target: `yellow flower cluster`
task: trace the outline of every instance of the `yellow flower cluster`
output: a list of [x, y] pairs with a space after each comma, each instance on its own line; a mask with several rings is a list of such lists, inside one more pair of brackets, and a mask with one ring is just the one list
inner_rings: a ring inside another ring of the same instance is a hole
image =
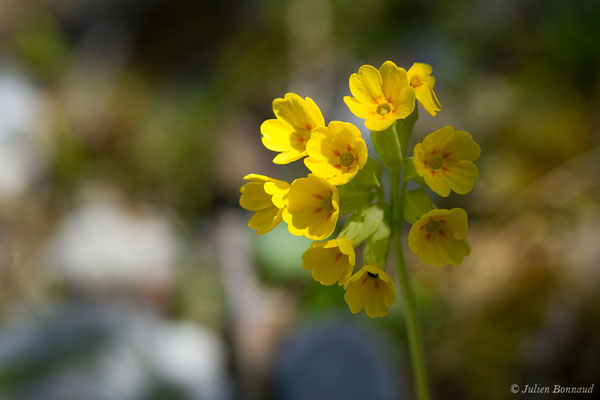
[[428, 186], [436, 193], [446, 198], [452, 190], [459, 194], [466, 194], [472, 190], [474, 182], [479, 176], [478, 169], [473, 162], [479, 157], [481, 150], [467, 131], [455, 131], [453, 127], [447, 126], [432, 133], [425, 138], [422, 143], [417, 144], [414, 149], [414, 167], [419, 176], [423, 177]]
[[[415, 170], [419, 177], [423, 178], [431, 190], [441, 196], [446, 197], [453, 191], [459, 194], [466, 194], [472, 190], [474, 182], [479, 177], [479, 171], [474, 162], [479, 156], [481, 152], [479, 145], [473, 141], [472, 137], [467, 131], [456, 131], [453, 127], [447, 126], [430, 134], [420, 143], [415, 146], [413, 161]], [[447, 263], [451, 265], [460, 265], [464, 257], [470, 254], [471, 250], [469, 243], [465, 237], [468, 229], [466, 212], [458, 207], [450, 210], [442, 209], [434, 209], [424, 213], [412, 227], [409, 233], [409, 247], [424, 263], [433, 264], [440, 267]]]
[[469, 243], [465, 238], [467, 231], [467, 213], [462, 209], [458, 208], [454, 208], [450, 210], [442, 209], [434, 209], [424, 214], [411, 228], [408, 239], [409, 247], [412, 251], [420, 257], [423, 262], [435, 265], [440, 267], [447, 263], [457, 266], [462, 263], [464, 256], [470, 254], [471, 249]]
[[[320, 109], [312, 99], [288, 92], [284, 97], [273, 100], [273, 111], [276, 118], [267, 120], [261, 126], [262, 142], [266, 148], [278, 153], [272, 161], [276, 164], [286, 164], [303, 158], [311, 173], [290, 183], [253, 173], [243, 178], [248, 181], [241, 189], [240, 205], [253, 213], [248, 225], [260, 235], [269, 232], [283, 220], [291, 234], [315, 240], [302, 256], [302, 267], [311, 272], [314, 279], [326, 286], [337, 284], [345, 288], [345, 300], [353, 314], [363, 310], [371, 317], [385, 316], [396, 298], [395, 285], [385, 270], [392, 222], [386, 210], [390, 207], [384, 202], [380, 163], [368, 155], [367, 146], [359, 129], [349, 122], [333, 121], [326, 124]], [[434, 117], [442, 108], [433, 89], [435, 81], [430, 65], [415, 63], [408, 71], [387, 60], [379, 69], [366, 65], [350, 76], [349, 85], [352, 96], [345, 96], [344, 101], [352, 113], [365, 120], [365, 126], [373, 132], [381, 132], [394, 127], [398, 121], [416, 114], [416, 101], [420, 102], [426, 111]], [[441, 196], [448, 196], [451, 190], [463, 194], [471, 190], [479, 171], [473, 162], [479, 157], [480, 149], [468, 133], [445, 127], [431, 134], [414, 148], [413, 177], [404, 176], [426, 185]], [[409, 234], [409, 246], [424, 262], [442, 266], [445, 262], [458, 266], [471, 249], [466, 239], [467, 217], [463, 209], [449, 210], [427, 209], [420, 211]], [[337, 238], [326, 240], [334, 233], [340, 214], [352, 213]], [[356, 260], [355, 248], [364, 242], [363, 257], [366, 265], [354, 272]], [[403, 165], [403, 156], [399, 155], [398, 165]]]
[[407, 71], [398, 67], [391, 61], [385, 61], [378, 70], [371, 65], [363, 65], [358, 72], [351, 75], [349, 84], [351, 93], [354, 97], [347, 96], [343, 98], [351, 112], [360, 118], [365, 119], [365, 126], [372, 131], [382, 131], [386, 129], [399, 119], [406, 119], [415, 109], [415, 97], [431, 115], [435, 116], [442, 108], [433, 90], [435, 78], [430, 76], [432, 69], [428, 64], [416, 63]]

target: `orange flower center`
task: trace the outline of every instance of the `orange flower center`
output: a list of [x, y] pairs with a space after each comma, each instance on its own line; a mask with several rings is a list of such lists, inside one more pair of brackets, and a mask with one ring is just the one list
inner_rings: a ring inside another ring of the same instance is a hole
[[376, 112], [377, 114], [381, 116], [385, 116], [389, 114], [391, 111], [391, 107], [389, 103], [386, 103], [378, 105]]
[[347, 152], [343, 153], [339, 156], [340, 164], [345, 167], [349, 167], [352, 166], [355, 160], [354, 154], [350, 152]]
[[425, 224], [425, 228], [429, 233], [433, 233], [438, 231], [440, 227], [440, 222], [436, 220], [430, 220]]
[[429, 165], [431, 169], [436, 170], [442, 168], [444, 163], [442, 158], [440, 157], [432, 157], [428, 162]]

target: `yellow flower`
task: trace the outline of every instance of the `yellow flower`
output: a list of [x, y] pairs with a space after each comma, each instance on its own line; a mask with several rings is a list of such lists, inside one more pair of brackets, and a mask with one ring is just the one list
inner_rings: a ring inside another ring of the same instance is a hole
[[394, 302], [396, 297], [396, 292], [395, 287], [388, 274], [384, 272], [381, 268], [371, 265], [365, 265], [361, 270], [352, 275], [345, 285], [346, 292], [344, 298], [352, 313], [356, 314], [364, 308], [368, 316], [372, 318], [385, 316]]
[[346, 283], [352, 273], [353, 268], [355, 264], [355, 253], [352, 241], [342, 238], [321, 242], [313, 242], [310, 247], [302, 256], [302, 267], [307, 270], [312, 270], [312, 275], [314, 279], [324, 285], [329, 286], [339, 282], [340, 286]]
[[319, 240], [324, 239], [331, 235], [334, 231], [339, 214], [339, 194], [337, 188], [321, 178], [311, 173], [307, 178], [302, 178], [294, 180], [286, 197], [287, 206], [283, 211], [283, 219], [288, 225], [288, 230], [293, 234], [299, 236], [303, 235], [312, 240]]
[[282, 98], [278, 98], [273, 101], [273, 109], [276, 119], [271, 119], [264, 121], [260, 128], [262, 135], [262, 142], [266, 148], [273, 151], [280, 152], [272, 161], [276, 164], [286, 164], [299, 159], [306, 155], [306, 143], [311, 136], [312, 131], [316, 128], [325, 126], [325, 121], [319, 108], [311, 98], [307, 97], [303, 99], [295, 93], [288, 93]]
[[414, 149], [414, 156], [413, 161], [417, 174], [422, 177], [430, 188], [440, 196], [447, 197], [452, 190], [459, 194], [465, 194], [472, 190], [474, 182], [479, 177], [479, 171], [473, 162], [478, 158], [481, 152], [480, 148], [473, 140], [470, 134], [465, 131], [455, 131], [453, 127], [447, 126], [426, 136], [422, 143], [417, 144]]
[[435, 83], [435, 78], [430, 75], [432, 71], [432, 67], [423, 63], [414, 63], [407, 73], [408, 80], [411, 86], [414, 88], [417, 100], [421, 103], [427, 112], [433, 116], [435, 116], [437, 111], [441, 111], [442, 107], [438, 100], [433, 88]]
[[346, 122], [332, 121], [327, 127], [315, 129], [306, 147], [308, 155], [304, 162], [308, 169], [318, 176], [326, 180], [333, 185], [342, 185], [350, 181], [367, 162], [368, 155], [366, 143], [362, 138], [361, 133], [355, 125]]
[[465, 237], [468, 229], [466, 212], [462, 209], [458, 208], [454, 208], [450, 210], [444, 209], [434, 209], [424, 214], [410, 229], [408, 239], [409, 247], [413, 253], [417, 254], [423, 263], [432, 264], [440, 267], [447, 263], [457, 266], [461, 264], [464, 257], [470, 254], [471, 250], [469, 243]]
[[365, 120], [365, 126], [372, 131], [382, 131], [391, 126], [396, 120], [405, 118], [413, 112], [415, 105], [415, 90], [408, 84], [407, 72], [402, 68], [398, 68], [392, 61], [385, 61], [378, 70], [372, 66], [368, 65], [361, 66], [358, 72], [352, 74], [349, 81], [350, 91], [354, 97], [345, 96], [344, 101], [352, 113]]
[[264, 175], [250, 174], [243, 178], [250, 182], [245, 184], [240, 188], [241, 196], [239, 202], [244, 209], [255, 212], [249, 221], [249, 227], [256, 230], [258, 234], [263, 234], [269, 232], [281, 222], [282, 218], [282, 212], [285, 207], [284, 197], [288, 192], [290, 185], [286, 182], [270, 178]]

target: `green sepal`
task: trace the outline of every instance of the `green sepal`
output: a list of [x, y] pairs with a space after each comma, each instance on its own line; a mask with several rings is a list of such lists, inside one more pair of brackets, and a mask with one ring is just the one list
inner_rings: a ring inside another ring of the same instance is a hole
[[382, 169], [378, 161], [369, 156], [367, 162], [363, 168], [359, 170], [356, 176], [348, 183], [337, 187], [340, 195], [341, 214], [352, 212], [357, 212], [368, 207], [372, 204], [376, 194], [374, 191], [382, 191], [381, 181]]
[[385, 130], [381, 131], [371, 131], [371, 137], [373, 144], [373, 146], [379, 157], [385, 166], [392, 171], [399, 172], [402, 167], [402, 155], [399, 140], [395, 128], [395, 123]]
[[358, 188], [364, 189], [379, 188], [381, 187], [381, 182], [382, 170], [381, 166], [375, 158], [369, 157], [368, 158], [367, 162], [363, 168], [358, 171], [356, 175], [349, 183]]
[[402, 154], [405, 155], [407, 151], [408, 141], [413, 131], [415, 123], [418, 119], [418, 108], [416, 104], [414, 110], [407, 118], [398, 120], [396, 124], [396, 131], [401, 148]]
[[365, 239], [373, 234], [379, 227], [384, 217], [384, 210], [377, 205], [374, 205], [355, 213], [349, 218], [337, 238], [345, 238], [353, 241], [355, 247], [361, 244]]
[[423, 178], [424, 177], [419, 176], [416, 171], [414, 166], [413, 157], [409, 157], [404, 159], [404, 174], [403, 181], [406, 182], [409, 180], [413, 181], [424, 187], [428, 186]]
[[413, 224], [424, 214], [434, 208], [430, 198], [427, 192], [424, 188], [419, 188], [414, 190], [406, 191], [404, 195], [404, 219], [411, 224]]
[[362, 189], [357, 187], [350, 182], [342, 186], [338, 186], [338, 189], [340, 197], [340, 214], [345, 214], [353, 212], [358, 212], [368, 207], [372, 204], [376, 194], [371, 189]]
[[386, 263], [389, 252], [389, 243], [391, 235], [391, 229], [384, 219], [376, 231], [365, 240], [363, 251], [363, 257], [365, 265], [375, 265], [381, 268], [385, 268]]

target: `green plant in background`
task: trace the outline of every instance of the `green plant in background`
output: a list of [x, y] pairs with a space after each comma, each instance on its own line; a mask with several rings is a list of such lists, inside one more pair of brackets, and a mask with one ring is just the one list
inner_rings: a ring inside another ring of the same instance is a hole
[[[383, 190], [381, 163], [376, 159], [368, 156], [367, 147], [357, 127], [348, 122], [332, 121], [326, 126], [320, 110], [313, 100], [290, 93], [272, 103], [276, 118], [265, 121], [261, 126], [262, 140], [265, 147], [279, 153], [272, 162], [284, 165], [306, 156], [304, 163], [312, 174], [289, 183], [250, 173], [244, 179], [250, 181], [241, 187], [240, 206], [255, 213], [248, 224], [260, 234], [268, 232], [284, 220], [293, 235], [304, 236], [315, 241], [302, 257], [302, 268], [311, 271], [314, 279], [327, 287], [336, 283], [346, 289], [344, 298], [352, 313], [359, 313], [363, 308], [369, 317], [384, 317], [396, 299], [395, 285], [385, 271], [391, 242], [394, 248], [399, 287], [404, 306], [407, 330], [418, 398], [429, 398], [421, 337], [414, 297], [404, 261], [402, 239], [402, 227], [405, 220], [412, 224], [408, 237], [409, 248], [424, 262], [442, 267], [445, 263], [458, 266], [471, 250], [467, 238], [467, 213], [461, 209], [436, 209], [425, 187], [444, 197], [452, 191], [462, 195], [469, 192], [478, 176], [478, 170], [473, 162], [480, 156], [480, 149], [469, 133], [445, 127], [430, 134], [413, 149], [413, 157], [406, 156], [408, 141], [418, 118], [416, 100], [434, 117], [442, 108], [433, 90], [435, 81], [430, 65], [416, 63], [407, 71], [388, 60], [378, 69], [366, 64], [350, 77], [349, 84], [353, 97], [345, 96], [344, 101], [353, 113], [364, 120], [379, 159], [390, 172], [390, 194], [387, 202]], [[340, 214], [351, 214], [336, 239], [325, 240], [334, 232]], [[356, 259], [355, 248], [362, 245], [364, 265], [354, 273]], [[420, 188], [406, 191], [408, 181], [416, 182]]]

